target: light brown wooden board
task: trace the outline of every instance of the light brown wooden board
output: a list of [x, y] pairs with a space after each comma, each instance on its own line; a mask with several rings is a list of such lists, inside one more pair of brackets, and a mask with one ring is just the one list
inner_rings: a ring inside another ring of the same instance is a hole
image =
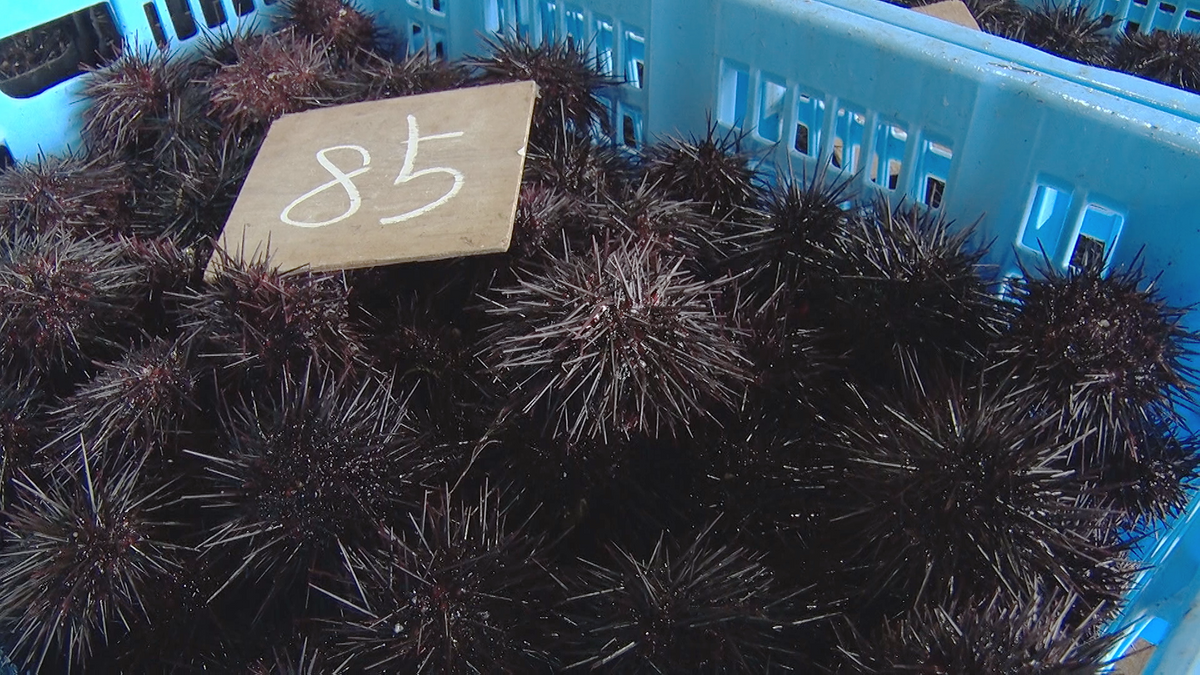
[[980, 27], [967, 6], [960, 0], [943, 0], [943, 1], [913, 8], [914, 11], [945, 20], [978, 31]]
[[[449, 258], [505, 251], [509, 248], [536, 91], [534, 82], [518, 82], [340, 106], [284, 116], [272, 125], [223, 230], [220, 245], [234, 258], [259, 256], [269, 248], [271, 263], [285, 270], [305, 266], [313, 270], [349, 269], [401, 262]], [[410, 136], [414, 123], [420, 140], [413, 146]]]

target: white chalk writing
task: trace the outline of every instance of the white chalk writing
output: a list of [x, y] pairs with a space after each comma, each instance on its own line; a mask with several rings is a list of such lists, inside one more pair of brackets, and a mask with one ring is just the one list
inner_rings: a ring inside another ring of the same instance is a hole
[[[362, 200], [358, 188], [353, 182], [353, 178], [369, 171], [371, 159], [369, 152], [360, 146], [354, 145], [343, 145], [322, 149], [316, 153], [317, 162], [333, 176], [333, 180], [325, 183], [293, 200], [280, 214], [280, 220], [286, 224], [299, 227], [314, 228], [327, 226], [341, 221], [354, 215], [361, 208]], [[320, 222], [296, 221], [290, 217], [291, 211], [304, 202], [335, 186], [341, 186], [345, 191], [349, 199], [349, 205], [342, 215]], [[326, 156], [334, 150], [356, 150], [361, 156], [363, 166], [346, 174]]]
[[[316, 154], [316, 160], [330, 175], [333, 179], [305, 193], [291, 202], [279, 215], [281, 222], [298, 227], [313, 228], [323, 227], [340, 222], [356, 214], [363, 205], [363, 197], [353, 179], [371, 170], [371, 155], [367, 149], [357, 145], [341, 145], [320, 150]], [[450, 132], [421, 137], [417, 118], [410, 113], [407, 117], [408, 137], [402, 168], [393, 182], [393, 186], [401, 186], [424, 176], [440, 174], [450, 176], [454, 182], [447, 192], [432, 202], [400, 214], [379, 219], [380, 224], [393, 224], [413, 219], [444, 205], [459, 193], [465, 182], [464, 174], [457, 169], [446, 167], [435, 167], [419, 170], [415, 168], [421, 141], [427, 141], [462, 137], [464, 132]], [[345, 192], [349, 202], [345, 211], [336, 217], [321, 221], [299, 221], [292, 218], [292, 211], [302, 204], [322, 193], [338, 186]], [[353, 150], [359, 153], [362, 163], [359, 168], [346, 172], [329, 159], [328, 154], [339, 150]]]
[[407, 116], [409, 137], [403, 167], [393, 184], [398, 186], [425, 175], [444, 174], [452, 176], [454, 182], [450, 190], [438, 199], [426, 205], [396, 216], [380, 219], [380, 224], [389, 224], [405, 221], [428, 212], [444, 204], [454, 197], [461, 189], [465, 179], [462, 173], [455, 169], [443, 167], [437, 167], [414, 171], [414, 167], [418, 151], [419, 142], [423, 140], [432, 140], [461, 137], [464, 132], [451, 132], [420, 138], [418, 124], [414, 115]]

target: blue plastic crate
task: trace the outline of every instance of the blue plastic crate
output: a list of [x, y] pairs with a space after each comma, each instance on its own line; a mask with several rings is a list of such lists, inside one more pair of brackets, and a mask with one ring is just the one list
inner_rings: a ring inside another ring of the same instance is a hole
[[[1115, 31], [1149, 33], [1155, 30], [1190, 32], [1200, 32], [1200, 3], [1190, 0], [1180, 2], [1175, 0], [1092, 0], [1085, 3], [1091, 7], [1094, 16], [1107, 16], [1114, 20], [1112, 25]], [[1019, 0], [1023, 5], [1035, 7], [1041, 4], [1038, 0]]]
[[[195, 0], [40, 0], [33, 2], [5, 2], [0, 17], [0, 37], [8, 37], [66, 18], [76, 33], [97, 37], [111, 34], [141, 48], [152, 48], [156, 45], [187, 50], [200, 48], [203, 40], [225, 30], [268, 23], [264, 16], [279, 0]], [[31, 87], [13, 85], [13, 80], [0, 80], [0, 161], [9, 158], [19, 161], [34, 159], [40, 154], [55, 154], [78, 146], [80, 125], [78, 101], [82, 78], [78, 76], [87, 62], [69, 55]]]
[[[454, 58], [479, 49], [482, 34], [513, 30], [534, 40], [570, 39], [589, 46], [610, 73], [627, 80], [609, 100], [616, 141], [636, 147], [655, 137], [703, 130], [710, 112], [723, 127], [742, 129], [771, 166], [811, 174], [832, 156], [863, 193], [919, 201], [965, 223], [983, 216], [982, 227], [996, 241], [991, 260], [1006, 274], [1017, 274], [1020, 262], [1038, 263], [1043, 249], [1062, 268], [1077, 254], [1103, 252], [1115, 266], [1130, 262], [1140, 253], [1148, 269], [1163, 270], [1159, 285], [1168, 300], [1181, 305], [1200, 301], [1200, 280], [1190, 272], [1200, 255], [1200, 97], [1120, 73], [1075, 64], [1014, 42], [967, 29], [874, 0], [357, 0], [414, 49]], [[1140, 637], [1158, 646], [1145, 673], [1200, 673], [1200, 613], [1189, 613], [1200, 600], [1200, 505], [1195, 499], [1188, 512], [1143, 543], [1140, 555], [1155, 566], [1143, 574], [1117, 624], [1134, 626], [1121, 650]], [[138, 44], [193, 50], [204, 35], [263, 20], [275, 0], [44, 0], [7, 4], [0, 20], [0, 37], [91, 7], [109, 12], [117, 31]], [[79, 77], [69, 77], [37, 94], [17, 99], [0, 91], [0, 157], [4, 147], [19, 162], [79, 145]], [[1094, 0], [1093, 9], [1116, 18], [1116, 28], [1200, 30], [1200, 0]]]

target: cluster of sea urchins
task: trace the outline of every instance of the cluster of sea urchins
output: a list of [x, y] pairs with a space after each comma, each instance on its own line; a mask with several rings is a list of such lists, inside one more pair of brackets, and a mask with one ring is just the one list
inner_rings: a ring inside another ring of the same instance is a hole
[[[1093, 4], [1071, 0], [1047, 0], [1031, 5], [1012, 0], [965, 0], [967, 6], [982, 30], [992, 34], [1016, 40], [1065, 59], [1088, 65], [1119, 71], [1195, 93], [1200, 93], [1200, 34], [1178, 30], [1155, 29], [1143, 33], [1138, 23], [1127, 23], [1124, 31], [1117, 31], [1112, 17], [1097, 13]], [[915, 7], [930, 4], [935, 0], [885, 0], [902, 6]]]
[[[1108, 642], [1097, 632], [1114, 612], [1132, 573], [1116, 530], [1150, 524], [1181, 509], [1197, 469], [1197, 443], [1178, 430], [1194, 384], [1187, 364], [1196, 338], [1139, 267], [1033, 272], [1001, 300], [974, 233], [916, 205], [865, 202], [830, 175], [760, 183], [740, 137], [713, 124], [696, 136], [660, 140], [637, 152], [610, 143], [602, 88], [615, 85], [584, 51], [504, 39], [459, 66], [420, 55], [400, 59], [372, 19], [341, 0], [292, 0], [290, 19], [276, 31], [217, 40], [196, 60], [131, 49], [87, 77], [86, 156], [21, 164], [0, 175], [0, 441], [3, 445], [0, 645], [26, 672], [650, 673], [887, 672], [921, 665], [937, 672], [1046, 672], [1098, 668]], [[511, 252], [500, 255], [335, 273], [274, 269], [265, 258], [244, 259], [212, 246], [257, 146], [274, 117], [319, 106], [527, 77], [541, 84]]]

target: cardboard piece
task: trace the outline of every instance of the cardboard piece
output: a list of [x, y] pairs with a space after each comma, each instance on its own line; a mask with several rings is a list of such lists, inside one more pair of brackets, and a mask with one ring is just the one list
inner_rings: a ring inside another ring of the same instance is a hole
[[978, 31], [980, 27], [967, 6], [960, 0], [942, 0], [942, 1], [922, 6], [912, 8], [914, 11], [941, 19]]
[[313, 270], [340, 270], [411, 261], [449, 258], [505, 251], [509, 248], [536, 91], [534, 82], [519, 82], [339, 106], [284, 116], [273, 124], [255, 160], [224, 229], [220, 244], [232, 257], [252, 257], [269, 249], [272, 264], [284, 269], [306, 266]]

